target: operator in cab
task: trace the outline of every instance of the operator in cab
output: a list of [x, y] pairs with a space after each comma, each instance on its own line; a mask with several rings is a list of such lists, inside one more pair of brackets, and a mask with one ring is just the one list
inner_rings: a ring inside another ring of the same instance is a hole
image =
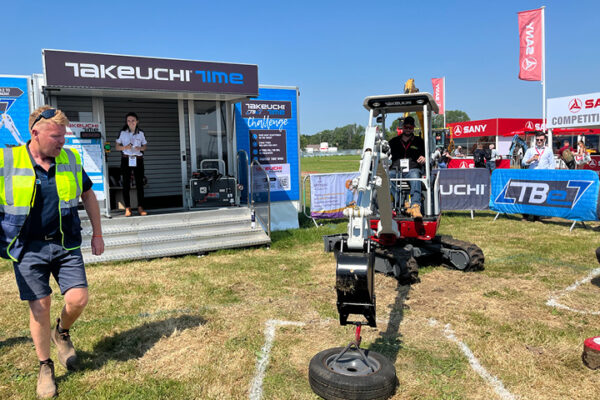
[[[425, 148], [423, 139], [414, 135], [415, 121], [413, 117], [409, 116], [404, 119], [401, 131], [398, 127], [399, 135], [390, 140], [389, 144], [392, 156], [392, 165], [390, 171], [390, 177], [395, 178], [399, 176], [403, 178], [421, 178], [423, 174], [422, 170], [426, 161], [425, 156]], [[410, 191], [410, 199], [404, 201], [404, 206], [405, 212], [413, 218], [422, 218], [421, 209], [421, 181], [413, 180], [409, 181]], [[394, 193], [395, 200], [397, 200], [398, 194], [396, 185], [392, 185]]]

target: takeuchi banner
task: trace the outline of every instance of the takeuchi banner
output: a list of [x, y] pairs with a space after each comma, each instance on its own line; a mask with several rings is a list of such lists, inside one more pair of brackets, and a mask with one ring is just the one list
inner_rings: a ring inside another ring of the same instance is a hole
[[535, 10], [524, 11], [518, 13], [519, 37], [520, 46], [519, 65], [519, 79], [530, 81], [542, 81], [543, 45], [543, 36], [542, 9]]
[[444, 96], [444, 85], [445, 77], [443, 78], [432, 78], [433, 96], [439, 108], [439, 115], [443, 115], [445, 111]]

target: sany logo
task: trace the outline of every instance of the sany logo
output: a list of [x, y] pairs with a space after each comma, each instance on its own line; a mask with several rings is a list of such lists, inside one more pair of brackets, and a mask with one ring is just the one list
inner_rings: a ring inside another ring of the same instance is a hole
[[440, 90], [440, 85], [439, 83], [435, 85], [434, 90], [434, 97], [435, 101], [439, 103], [441, 101]]
[[465, 126], [457, 125], [454, 127], [453, 132], [454, 135], [459, 136], [463, 134], [478, 133], [485, 133], [487, 126], [487, 124], [481, 124], [479, 125], [471, 125], [473, 126], [467, 125]]
[[538, 63], [536, 58], [532, 56], [535, 54], [535, 27], [533, 22], [526, 25], [525, 32], [526, 49], [525, 50], [526, 57], [523, 58], [522, 64], [522, 68], [526, 71], [530, 71], [536, 68]]
[[513, 180], [509, 180], [495, 200], [496, 204], [517, 204], [539, 206], [565, 208], [573, 208], [581, 198], [588, 188], [592, 185], [593, 181], [576, 180], [562, 181], [541, 181]]
[[574, 98], [569, 102], [568, 107], [570, 112], [571, 111], [573, 113], [578, 113], [581, 109], [582, 102], [581, 101], [579, 98]]
[[598, 99], [587, 99], [585, 102], [585, 109], [594, 108], [600, 107], [600, 98], [596, 98]]
[[522, 68], [526, 71], [530, 71], [536, 68], [537, 66], [537, 61], [534, 57], [530, 56], [529, 57], [525, 57], [522, 62]]
[[544, 124], [540, 124], [536, 123], [535, 124], [531, 121], [527, 121], [525, 125], [525, 129], [530, 130], [543, 130], [544, 128]]
[[459, 166], [459, 168], [474, 168], [474, 163], [470, 163], [466, 161], [462, 161]]

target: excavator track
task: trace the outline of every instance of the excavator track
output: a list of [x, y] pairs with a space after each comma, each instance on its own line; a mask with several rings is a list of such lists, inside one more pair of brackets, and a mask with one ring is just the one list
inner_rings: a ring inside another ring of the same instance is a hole
[[466, 265], [444, 265], [447, 267], [454, 269], [458, 269], [466, 272], [475, 271], [480, 271], [484, 269], [485, 258], [482, 250], [476, 245], [472, 243], [452, 238], [451, 236], [440, 236], [439, 241], [443, 247], [452, 251], [458, 251], [464, 253], [468, 257], [468, 261]]

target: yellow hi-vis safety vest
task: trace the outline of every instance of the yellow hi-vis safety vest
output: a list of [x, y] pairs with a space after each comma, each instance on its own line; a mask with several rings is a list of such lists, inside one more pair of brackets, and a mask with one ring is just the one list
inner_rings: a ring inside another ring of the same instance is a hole
[[[23, 249], [23, 242], [18, 238], [22, 228], [29, 214], [35, 198], [36, 176], [27, 148], [24, 146], [3, 148], [0, 155], [0, 257], [18, 261]], [[82, 191], [82, 167], [81, 158], [77, 151], [70, 149], [62, 149], [60, 154], [55, 160], [56, 173], [55, 178], [59, 202], [60, 229], [62, 240], [62, 246], [67, 250], [72, 250], [80, 247], [81, 240], [79, 232], [80, 226], [74, 228], [64, 226], [64, 222], [80, 224], [77, 212], [77, 207]]]

